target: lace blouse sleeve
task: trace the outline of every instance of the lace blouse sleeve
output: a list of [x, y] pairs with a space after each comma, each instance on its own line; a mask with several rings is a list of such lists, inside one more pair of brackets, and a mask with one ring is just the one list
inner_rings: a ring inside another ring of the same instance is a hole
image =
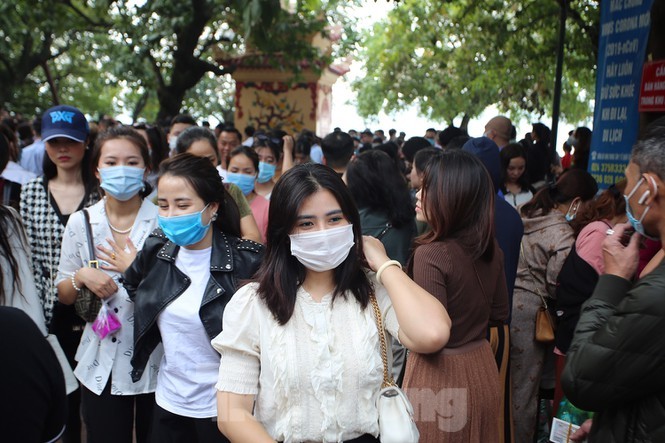
[[223, 319], [223, 331], [211, 341], [212, 345], [221, 355], [219, 373], [216, 389], [221, 391], [247, 395], [256, 395], [258, 391], [260, 371], [260, 350], [259, 337], [260, 305], [261, 301], [256, 293], [256, 284], [249, 284], [237, 291], [225, 309]]

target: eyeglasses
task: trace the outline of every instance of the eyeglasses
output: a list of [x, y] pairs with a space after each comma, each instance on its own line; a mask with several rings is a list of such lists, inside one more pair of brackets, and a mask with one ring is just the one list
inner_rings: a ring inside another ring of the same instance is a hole
[[282, 139], [270, 137], [264, 134], [259, 134], [255, 136], [257, 137], [256, 138], [261, 141], [266, 141], [274, 144], [279, 145], [282, 143]]

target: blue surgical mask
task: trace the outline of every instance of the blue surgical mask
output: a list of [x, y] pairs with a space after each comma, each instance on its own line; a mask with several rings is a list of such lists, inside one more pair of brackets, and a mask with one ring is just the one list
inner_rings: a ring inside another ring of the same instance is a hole
[[204, 238], [210, 228], [211, 222], [203, 226], [202, 219], [202, 214], [208, 208], [207, 204], [201, 211], [184, 215], [168, 217], [158, 216], [158, 222], [160, 227], [169, 240], [179, 246], [183, 247], [198, 243]]
[[653, 240], [657, 240], [657, 238], [647, 234], [643, 225], [642, 222], [644, 219], [650, 208], [650, 205], [646, 208], [639, 220], [635, 218], [630, 207], [629, 200], [635, 193], [641, 184], [644, 179], [643, 176], [637, 183], [633, 189], [628, 196], [624, 195], [626, 210], [626, 214], [629, 222], [635, 231], [636, 232], [645, 237]]
[[238, 173], [228, 172], [225, 180], [236, 185], [240, 188], [244, 195], [246, 196], [251, 193], [254, 189], [255, 183], [255, 176], [246, 174]]
[[100, 187], [109, 195], [119, 201], [127, 201], [133, 197], [145, 186], [143, 180], [145, 169], [136, 167], [126, 166], [110, 166], [97, 169], [100, 175], [101, 181]]
[[259, 173], [257, 179], [258, 183], [265, 183], [269, 181], [274, 177], [276, 169], [276, 165], [264, 162], [259, 162]]

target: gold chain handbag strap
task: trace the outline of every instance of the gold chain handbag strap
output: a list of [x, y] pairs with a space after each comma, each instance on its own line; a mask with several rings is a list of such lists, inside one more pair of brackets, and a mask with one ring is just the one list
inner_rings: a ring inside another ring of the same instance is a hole
[[383, 382], [381, 388], [392, 386], [397, 386], [390, 373], [388, 365], [387, 350], [387, 346], [383, 322], [378, 302], [373, 292], [370, 296], [370, 300], [374, 311], [376, 323], [378, 330], [383, 366]]

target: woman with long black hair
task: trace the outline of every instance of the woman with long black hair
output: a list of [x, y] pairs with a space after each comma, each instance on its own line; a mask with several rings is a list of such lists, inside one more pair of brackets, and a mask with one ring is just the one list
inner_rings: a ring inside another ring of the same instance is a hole
[[[58, 291], [55, 283], [61, 250], [61, 244], [67, 222], [72, 214], [97, 202], [99, 198], [90, 164], [89, 129], [85, 117], [78, 109], [68, 106], [57, 106], [46, 111], [42, 118], [42, 137], [45, 143], [46, 154], [43, 160], [43, 175], [30, 181], [22, 187], [20, 201], [20, 212], [32, 253], [32, 267], [37, 292], [40, 296], [47, 328], [56, 336], [72, 368], [76, 367], [75, 355], [86, 323], [75, 315], [74, 306], [68, 306], [58, 303]], [[68, 395], [69, 407], [68, 423], [63, 438], [65, 443], [81, 442], [80, 407], [80, 389]]]
[[[378, 442], [378, 413], [375, 401], [381, 387], [383, 367], [373, 303], [377, 303], [386, 330], [406, 347], [424, 353], [436, 351], [445, 345], [450, 332], [450, 320], [443, 306], [431, 295], [408, 278], [397, 261], [388, 259], [380, 240], [362, 236], [358, 213], [348, 188], [333, 170], [325, 166], [309, 163], [290, 168], [278, 181], [271, 196], [266, 255], [257, 274], [257, 282], [246, 285], [233, 296], [224, 313], [224, 329], [212, 344], [221, 354], [218, 383], [218, 423], [223, 433], [233, 442], [314, 441]], [[371, 279], [366, 266], [378, 273]]]
[[431, 230], [416, 239], [416, 246], [409, 265], [414, 281], [434, 295], [447, 309], [452, 320], [450, 339], [444, 348], [432, 354], [412, 352], [407, 360], [404, 386], [413, 404], [431, 405], [430, 392], [438, 396], [433, 414], [421, 416], [418, 422], [422, 442], [486, 442], [499, 441], [498, 433], [500, 412], [500, 380], [493, 352], [486, 338], [489, 326], [502, 325], [508, 317], [509, 303], [503, 264], [503, 256], [494, 235], [494, 204], [495, 192], [490, 176], [482, 163], [475, 155], [459, 150], [445, 150], [430, 159], [425, 169], [422, 188], [416, 195], [416, 219], [429, 223]]
[[377, 150], [369, 150], [352, 159], [347, 169], [345, 179], [359, 209], [362, 231], [364, 235], [369, 235], [379, 238], [385, 246], [389, 257], [397, 260], [405, 266], [410, 255], [412, 246], [412, 241], [416, 234], [415, 214], [406, 181], [394, 162], [387, 153]]

